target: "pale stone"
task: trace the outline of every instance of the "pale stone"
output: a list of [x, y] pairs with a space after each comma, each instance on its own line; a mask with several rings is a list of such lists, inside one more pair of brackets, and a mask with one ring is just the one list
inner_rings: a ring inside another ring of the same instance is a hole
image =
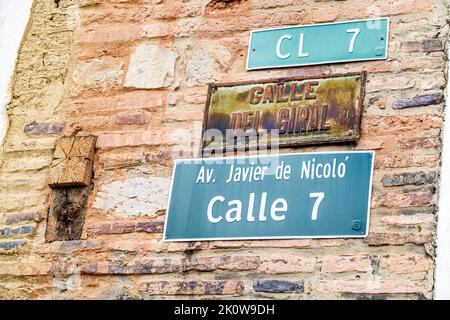
[[432, 74], [429, 76], [425, 76], [421, 78], [421, 89], [424, 90], [432, 90], [436, 88], [441, 88], [445, 87], [446, 82], [444, 73], [442, 72], [439, 72]]
[[395, 279], [391, 280], [391, 279], [382, 280], [378, 277], [373, 277], [372, 279], [362, 280], [319, 280], [316, 284], [315, 292], [336, 292], [359, 293], [366, 293], [373, 294], [382, 293], [387, 294], [410, 293], [423, 293], [427, 291], [425, 281], [421, 280], [401, 279], [399, 280]]
[[33, 151], [46, 151], [54, 149], [56, 139], [55, 137], [31, 139], [18, 137], [13, 137], [4, 146], [4, 151], [7, 152]]
[[277, 8], [284, 7], [290, 5], [292, 5], [299, 2], [298, 0], [251, 0], [250, 3], [251, 3], [251, 7], [257, 9], [264, 9]]
[[101, 1], [99, 0], [80, 0], [80, 7], [86, 7], [96, 5], [101, 3]]
[[186, 71], [188, 76], [187, 85], [190, 87], [197, 85], [202, 85], [216, 82], [220, 79], [224, 71], [228, 69], [231, 59], [231, 55], [227, 48], [221, 45], [205, 42], [200, 44], [198, 49], [193, 54], [187, 65]]
[[371, 272], [371, 261], [368, 255], [349, 255], [347, 256], [343, 255], [341, 256], [324, 256], [321, 271], [323, 273], [332, 273], [355, 272]]
[[77, 5], [71, 5], [67, 7], [67, 26], [69, 30], [74, 30], [78, 29], [81, 25], [81, 14], [80, 7]]
[[435, 223], [435, 216], [432, 214], [416, 214], [414, 215], [404, 215], [386, 216], [381, 218], [381, 221], [385, 224], [399, 226], [405, 226], [424, 225], [431, 224]]
[[408, 89], [414, 87], [416, 83], [416, 79], [410, 76], [399, 75], [399, 76], [377, 77], [373, 79], [367, 81], [366, 89], [366, 93], [370, 93], [377, 92], [385, 90], [399, 90]]
[[31, 157], [25, 157], [19, 158], [13, 161], [9, 161], [4, 164], [2, 168], [5, 172], [17, 172], [29, 170], [30, 171], [41, 170], [50, 166], [51, 161], [51, 157], [44, 155], [39, 156]]
[[314, 272], [315, 264], [315, 258], [303, 257], [295, 255], [285, 254], [270, 254], [265, 257], [261, 261], [260, 269], [264, 272], [271, 274], [294, 273], [309, 273]]
[[64, 85], [62, 81], [53, 81], [48, 85], [48, 89], [45, 93], [41, 101], [42, 101], [42, 105], [49, 106], [47, 107], [51, 110], [56, 110], [59, 106], [62, 100], [63, 100], [64, 92]]
[[389, 254], [382, 257], [380, 261], [380, 265], [381, 269], [397, 274], [406, 274], [420, 272], [425, 272], [429, 269], [432, 262], [431, 258], [424, 255], [409, 255]]
[[108, 58], [99, 59], [95, 59], [91, 61], [81, 65], [74, 71], [73, 76], [73, 80], [76, 85], [83, 87], [93, 87], [98, 86], [104, 88], [108, 87], [112, 85], [117, 85], [120, 83], [120, 79], [122, 72], [122, 63], [120, 59], [108, 57]]
[[124, 85], [126, 87], [149, 89], [168, 87], [174, 83], [175, 75], [175, 64], [178, 56], [174, 51], [152, 44], [147, 43], [137, 47], [131, 59]]
[[170, 25], [163, 24], [159, 23], [152, 23], [154, 24], [150, 24], [144, 25], [143, 30], [143, 36], [148, 38], [161, 37], [167, 36], [171, 34], [173, 32]]
[[156, 211], [161, 210], [166, 208], [170, 185], [170, 178], [152, 177], [146, 178], [137, 178], [121, 181], [116, 181], [109, 184], [105, 184], [101, 186], [99, 192], [97, 193], [93, 207], [98, 209], [102, 209], [118, 215], [127, 216], [132, 216], [153, 215]]

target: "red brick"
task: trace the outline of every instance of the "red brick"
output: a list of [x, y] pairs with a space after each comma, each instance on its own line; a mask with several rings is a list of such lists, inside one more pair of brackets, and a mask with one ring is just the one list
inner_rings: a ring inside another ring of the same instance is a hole
[[138, 151], [137, 152], [115, 153], [113, 149], [112, 152], [107, 152], [99, 154], [98, 161], [104, 164], [104, 170], [116, 170], [122, 168], [127, 168], [137, 166], [142, 164], [145, 160], [143, 153]]
[[372, 199], [372, 203], [373, 207], [384, 207], [393, 208], [395, 207], [400, 208], [412, 206], [419, 206], [433, 203], [434, 196], [435, 195], [423, 192], [417, 193], [399, 193], [398, 191], [387, 193], [388, 194], [374, 196]]
[[131, 241], [125, 241], [120, 238], [114, 238], [108, 239], [107, 243], [103, 246], [105, 251], [110, 251], [108, 250], [123, 252], [138, 252], [140, 253], [145, 252], [168, 253], [187, 252], [191, 253], [196, 251], [203, 250], [208, 248], [208, 242], [162, 242], [160, 236], [156, 239], [137, 239], [133, 237]]
[[[150, 238], [146, 237], [140, 238], [133, 234], [118, 234], [114, 237], [109, 237], [106, 239], [95, 239], [72, 241], [48, 243], [42, 244], [36, 247], [36, 252], [43, 255], [54, 255], [81, 252], [106, 252], [111, 251], [118, 252], [151, 253], [174, 253], [193, 252], [206, 249], [208, 248], [208, 242], [162, 242], [161, 237], [156, 238]], [[153, 233], [153, 227], [147, 231]], [[111, 232], [109, 228], [106, 232]], [[144, 229], [140, 232], [146, 232]]]
[[279, 8], [294, 5], [303, 5], [305, 1], [301, 0], [253, 0], [255, 1], [251, 1], [251, 4], [252, 8], [259, 9], [264, 9]]
[[4, 217], [4, 224], [9, 225], [17, 223], [33, 221], [40, 221], [40, 214], [37, 212], [33, 212], [29, 213], [9, 214]]
[[92, 272], [85, 271], [85, 273], [102, 274], [156, 274], [180, 272], [184, 272], [192, 270], [201, 271], [227, 270], [230, 271], [244, 271], [256, 269], [259, 265], [259, 258], [255, 256], [220, 256], [216, 257], [182, 258], [179, 257], [159, 259], [155, 259], [135, 261], [129, 263], [119, 262], [100, 262], [96, 264], [96, 268], [92, 268]]
[[371, 261], [368, 255], [349, 255], [347, 256], [325, 256], [322, 263], [321, 272], [326, 273], [332, 273], [355, 272], [367, 272], [371, 271]]
[[375, 161], [375, 169], [385, 168], [402, 168], [421, 167], [425, 167], [434, 168], [438, 165], [440, 158], [438, 155], [411, 155], [407, 153], [401, 157], [397, 156], [393, 156], [377, 155]]
[[35, 262], [31, 262], [27, 261], [27, 263], [9, 262], [3, 262], [0, 269], [0, 275], [19, 276], [27, 276], [46, 275], [52, 270], [56, 270], [56, 268], [52, 268], [52, 264], [47, 262], [41, 261], [37, 263]]
[[261, 258], [260, 270], [266, 273], [271, 274], [296, 273], [309, 273], [314, 272], [315, 266], [315, 258], [308, 258], [300, 256], [287, 254], [272, 254], [274, 255], [265, 256]]
[[380, 265], [382, 272], [386, 271], [391, 273], [400, 274], [410, 274], [420, 272], [428, 272], [433, 265], [433, 261], [431, 257], [423, 255], [414, 255], [406, 254], [402, 255], [396, 254], [390, 254], [388, 255], [384, 255], [380, 260]]
[[148, 117], [144, 114], [121, 114], [116, 116], [115, 121], [117, 124], [122, 125], [131, 125], [136, 124], [141, 125], [149, 123], [149, 121]]
[[444, 50], [444, 46], [442, 40], [438, 39], [426, 39], [428, 40], [416, 41], [410, 41], [402, 43], [401, 48], [407, 52], [413, 52], [422, 51], [427, 52], [442, 51]]
[[200, 271], [210, 271], [218, 269], [223, 270], [237, 271], [241, 271], [252, 270], [258, 268], [260, 261], [259, 257], [255, 256], [220, 256], [216, 257], [201, 257], [186, 261], [187, 265], [189, 266], [188, 269], [194, 269]]
[[392, 137], [395, 136], [405, 137], [411, 138], [408, 132], [416, 132], [418, 129], [423, 130], [435, 128], [441, 128], [442, 124], [442, 119], [441, 117], [429, 114], [424, 114], [422, 115], [400, 116], [371, 116], [367, 115], [362, 123], [362, 133], [365, 134], [381, 136], [388, 135]]
[[440, 146], [441, 144], [441, 139], [438, 135], [434, 137], [426, 137], [408, 138], [404, 138], [399, 140], [399, 144], [401, 148], [407, 149], [416, 148], [435, 148]]
[[420, 245], [424, 244], [428, 242], [432, 241], [433, 237], [430, 233], [391, 233], [373, 232], [369, 233], [368, 237], [363, 240], [370, 245], [376, 246], [385, 245], [401, 245], [409, 243]]
[[235, 280], [211, 281], [202, 281], [194, 280], [192, 281], [150, 281], [141, 283], [139, 289], [143, 293], [151, 295], [241, 295], [244, 291], [245, 286], [243, 282]]
[[410, 0], [390, 0], [385, 4], [380, 6], [381, 15], [396, 15], [410, 13], [422, 13], [434, 10], [433, 9], [433, 0], [424, 0], [420, 1]]
[[218, 33], [222, 34], [225, 32], [230, 32], [247, 31], [252, 29], [265, 27], [265, 28], [292, 24], [293, 25], [302, 24], [302, 22], [309, 22], [309, 18], [305, 13], [305, 11], [299, 11], [297, 12], [272, 12], [249, 16], [250, 17], [237, 16], [213, 19], [204, 19], [202, 23], [197, 30], [197, 32], [212, 33]]
[[290, 77], [310, 77], [317, 76], [317, 77], [331, 74], [331, 68], [328, 66], [313, 66], [311, 67], [293, 68], [289, 68], [289, 70], [287, 70], [287, 76]]
[[313, 8], [312, 13], [312, 18], [313, 22], [319, 22], [317, 23], [326, 22], [330, 22], [334, 21], [338, 18], [339, 14], [339, 10], [335, 8], [331, 7], [326, 7], [324, 8]]
[[398, 76], [389, 76], [373, 78], [368, 78], [366, 86], [366, 92], [369, 93], [378, 92], [380, 91], [401, 90], [415, 87], [416, 82], [415, 78], [409, 76], [405, 76], [402, 75]]
[[422, 59], [403, 57], [402, 58], [397, 66], [400, 70], [405, 71], [414, 71], [419, 70], [423, 71], [428, 69], [429, 70], [440, 70], [442, 66], [443, 61], [443, 57], [435, 57], [427, 56], [427, 58], [426, 59]]
[[133, 132], [115, 133], [111, 133], [99, 134], [96, 147], [99, 149], [117, 148], [122, 147], [145, 146], [157, 146], [162, 144], [164, 140], [168, 141], [167, 135], [165, 136], [157, 132], [142, 131], [140, 132]]
[[368, 138], [364, 139], [360, 139], [357, 144], [356, 149], [357, 150], [375, 150], [382, 149], [382, 141], [378, 140], [375, 140]]
[[5, 253], [15, 253], [27, 244], [27, 241], [23, 240], [14, 240], [12, 241], [1, 241], [0, 244], [0, 254]]
[[376, 3], [368, 6], [366, 2], [348, 2], [344, 3], [341, 9], [341, 18], [350, 19], [362, 19], [387, 16], [392, 16], [415, 13], [421, 13], [432, 10], [433, 6], [433, 0], [426, 0], [418, 2], [414, 0], [391, 0], [380, 3]]
[[90, 43], [95, 42], [99, 43], [108, 42], [128, 42], [137, 40], [142, 38], [143, 32], [143, 26], [140, 24], [124, 24], [118, 24], [104, 25], [87, 28], [80, 31], [80, 35], [78, 39], [79, 43]]
[[340, 247], [346, 244], [346, 239], [320, 239], [316, 240], [321, 247]]
[[197, 16], [201, 14], [202, 7], [201, 5], [193, 4], [186, 5], [185, 3], [179, 0], [173, 0], [169, 2], [164, 2], [155, 6], [154, 11], [154, 17], [158, 19], [172, 19], [186, 17], [193, 17]]
[[207, 94], [196, 92], [190, 92], [183, 95], [183, 101], [190, 104], [202, 104], [206, 103]]
[[34, 122], [25, 126], [24, 131], [26, 133], [31, 135], [35, 135], [56, 134], [61, 134], [64, 129], [64, 125], [66, 125], [62, 122], [44, 123], [38, 123]]
[[176, 159], [191, 158], [195, 156], [190, 152], [189, 153], [182, 150], [175, 151], [171, 150], [160, 150], [159, 152], [155, 153], [149, 153], [145, 155], [145, 161], [153, 164], [160, 163], [160, 164], [166, 162], [172, 161]]
[[435, 216], [432, 214], [417, 214], [415, 215], [408, 215], [386, 216], [380, 218], [381, 222], [387, 225], [398, 226], [406, 226], [427, 225], [431, 225], [435, 223]]
[[171, 35], [174, 33], [173, 26], [169, 24], [159, 23], [154, 23], [152, 24], [148, 24], [143, 27], [143, 36], [148, 38], [163, 37]]
[[146, 221], [144, 222], [105, 222], [96, 224], [88, 225], [87, 229], [88, 235], [116, 234], [132, 233], [136, 232], [157, 233], [163, 233], [164, 222], [156, 222]]
[[[93, 25], [104, 24], [121, 23], [125, 21], [139, 23], [152, 17], [153, 5], [149, 3], [142, 2], [137, 5], [136, 0], [135, 3], [125, 3], [125, 0], [120, 0], [110, 5], [104, 2], [103, 2], [101, 6], [95, 6], [84, 8], [81, 12], [84, 25]], [[131, 6], [128, 4], [135, 4]], [[134, 1], [126, 1], [130, 2]]]
[[190, 121], [202, 119], [204, 114], [204, 106], [199, 106], [193, 105], [195, 106], [182, 106], [168, 109], [164, 114], [164, 117], [167, 119], [177, 121]]
[[427, 287], [425, 282], [420, 280], [370, 280], [364, 280], [322, 280], [317, 283], [315, 290], [328, 293], [334, 292], [345, 293], [357, 293], [380, 294], [387, 293], [385, 294], [414, 293], [423, 293], [427, 292]]
[[230, 248], [306, 248], [310, 246], [311, 240], [309, 239], [300, 239], [298, 240], [274, 240], [252, 241], [216, 241], [212, 242], [212, 248], [217, 248], [221, 249]]

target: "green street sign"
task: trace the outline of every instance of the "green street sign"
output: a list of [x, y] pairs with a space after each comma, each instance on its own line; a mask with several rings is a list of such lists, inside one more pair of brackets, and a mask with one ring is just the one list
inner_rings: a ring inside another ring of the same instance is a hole
[[313, 65], [359, 61], [387, 59], [389, 24], [389, 18], [372, 19], [332, 23], [318, 24], [258, 30], [251, 31], [247, 62], [247, 70]]
[[307, 238], [364, 237], [368, 234], [371, 191], [374, 157], [374, 152], [361, 152], [355, 151], [274, 155], [264, 156], [178, 160], [175, 164], [164, 231], [164, 241], [190, 241], [256, 239]]

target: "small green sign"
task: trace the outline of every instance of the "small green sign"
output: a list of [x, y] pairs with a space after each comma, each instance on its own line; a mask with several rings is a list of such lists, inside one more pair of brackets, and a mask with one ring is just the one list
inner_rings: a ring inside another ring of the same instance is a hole
[[349, 152], [312, 153], [228, 158], [218, 158], [183, 160], [177, 161], [175, 165], [164, 231], [164, 241], [191, 241], [253, 239], [364, 237], [368, 234], [370, 202], [373, 168], [374, 152]]
[[387, 59], [389, 24], [389, 18], [378, 18], [345, 22], [329, 23], [259, 30], [251, 31], [247, 62], [247, 70], [300, 66], [336, 63], [356, 61], [377, 60]]

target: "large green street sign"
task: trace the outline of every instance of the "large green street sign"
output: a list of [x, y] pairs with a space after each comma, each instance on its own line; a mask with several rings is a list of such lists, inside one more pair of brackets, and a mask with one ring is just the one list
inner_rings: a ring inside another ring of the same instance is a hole
[[190, 241], [213, 240], [303, 238], [364, 237], [368, 234], [368, 228], [374, 156], [373, 152], [356, 152], [341, 152], [290, 154], [281, 155], [180, 160], [175, 163], [164, 233], [164, 241]]
[[389, 23], [389, 18], [381, 18], [353, 21], [277, 28], [251, 31], [247, 62], [247, 70], [313, 65], [356, 61], [379, 60], [387, 58]]

